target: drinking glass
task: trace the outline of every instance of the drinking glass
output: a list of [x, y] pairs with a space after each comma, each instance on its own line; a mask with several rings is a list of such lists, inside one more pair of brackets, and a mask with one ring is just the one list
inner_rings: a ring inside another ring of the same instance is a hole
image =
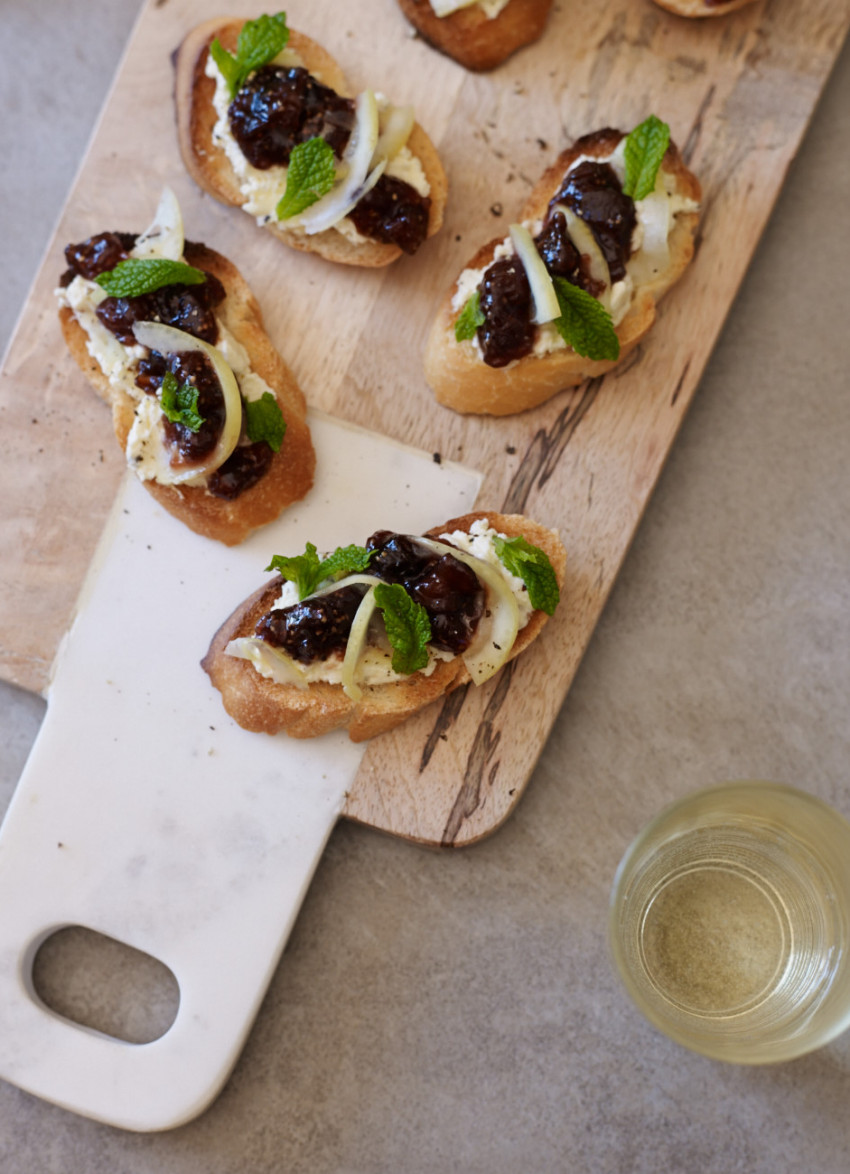
[[850, 1025], [850, 822], [815, 796], [782, 784], [740, 780], [690, 794], [663, 810], [631, 843], [617, 870], [610, 902], [609, 941], [618, 972], [638, 1007], [654, 1025], [685, 1047], [714, 1058], [740, 1064], [762, 1064], [790, 1059], [822, 1046]]

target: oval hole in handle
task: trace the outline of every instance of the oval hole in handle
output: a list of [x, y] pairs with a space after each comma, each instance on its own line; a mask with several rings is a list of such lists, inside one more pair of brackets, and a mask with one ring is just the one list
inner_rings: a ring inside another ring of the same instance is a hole
[[153, 956], [113, 938], [76, 924], [56, 930], [40, 944], [33, 960], [31, 982], [37, 996], [52, 1012], [72, 1022], [128, 1043], [145, 1044], [161, 1038], [175, 1022], [179, 1006], [179, 986], [171, 969]]

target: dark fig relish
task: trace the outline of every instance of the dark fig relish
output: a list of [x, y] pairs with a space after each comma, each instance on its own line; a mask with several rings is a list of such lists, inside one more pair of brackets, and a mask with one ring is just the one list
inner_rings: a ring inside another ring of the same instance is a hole
[[395, 177], [382, 175], [375, 185], [356, 205], [348, 215], [358, 232], [365, 236], [383, 243], [395, 245], [408, 255], [414, 254], [427, 237], [431, 202], [430, 198], [421, 196], [409, 183]]
[[[450, 554], [438, 554], [422, 545], [416, 537], [379, 530], [368, 539], [366, 547], [374, 552], [366, 572], [388, 583], [401, 584], [412, 598], [426, 609], [432, 629], [431, 646], [455, 654], [463, 653], [471, 644], [484, 611], [485, 593], [476, 575], [468, 566]], [[366, 589], [363, 585], [352, 585], [288, 607], [273, 610], [262, 617], [255, 628], [255, 634], [305, 664], [333, 656], [343, 657], [354, 616]]]
[[[133, 326], [137, 321], [155, 321], [169, 325], [211, 343], [217, 342], [218, 330], [213, 310], [226, 298], [225, 289], [218, 278], [207, 272], [203, 283], [192, 285], [174, 283], [144, 295], [126, 298], [106, 297], [97, 306], [96, 313], [100, 322], [126, 346], [136, 345]], [[137, 238], [134, 234], [106, 232], [94, 236], [78, 244], [69, 244], [64, 251], [68, 267], [59, 282], [64, 289], [77, 276], [93, 281], [102, 274], [110, 272], [121, 262], [129, 259]]]
[[210, 477], [207, 484], [208, 492], [216, 497], [231, 501], [237, 498], [248, 489], [257, 484], [267, 472], [271, 465], [274, 453], [270, 445], [263, 440], [251, 443], [239, 445], [220, 467]]
[[354, 617], [365, 592], [365, 587], [349, 586], [329, 594], [301, 602], [284, 609], [275, 609], [263, 616], [255, 627], [255, 634], [270, 644], [283, 650], [296, 660], [304, 664], [338, 655], [343, 657]]
[[202, 284], [192, 285], [175, 283], [146, 294], [126, 298], [106, 297], [97, 305], [96, 314], [102, 324], [127, 346], [135, 345], [134, 324], [140, 321], [160, 322], [176, 328], [212, 344], [218, 340], [218, 330], [214, 309], [225, 297], [224, 287], [217, 277], [206, 272], [206, 279]]
[[[266, 65], [255, 71], [237, 93], [228, 109], [230, 127], [236, 141], [249, 163], [262, 170], [275, 166], [288, 166], [294, 146], [320, 136], [329, 144], [339, 159], [343, 154], [355, 122], [355, 103], [321, 83], [304, 68]], [[427, 236], [431, 201], [403, 180], [383, 174], [375, 185], [358, 203], [349, 216], [360, 234], [372, 240], [397, 246], [408, 255], [415, 253]]]
[[110, 232], [103, 232], [77, 244], [70, 244], [65, 248], [64, 253], [68, 268], [60, 279], [61, 286], [66, 287], [77, 275], [92, 281], [102, 273], [111, 271], [120, 262], [128, 258], [137, 238], [134, 234]]
[[636, 221], [634, 200], [624, 193], [617, 175], [609, 164], [585, 159], [568, 173], [561, 188], [550, 204], [565, 204], [584, 220], [593, 231], [608, 264], [613, 282], [622, 280], [626, 273], [626, 264], [631, 254], [631, 241]]
[[[173, 373], [179, 385], [189, 384], [198, 389], [197, 410], [204, 421], [196, 433], [184, 425], [163, 419], [163, 426], [166, 438], [174, 450], [172, 464], [198, 462], [211, 453], [217, 444], [226, 417], [224, 397], [221, 386], [212, 364], [206, 355], [195, 352], [183, 352], [167, 356], [165, 368]], [[159, 381], [160, 386], [165, 373], [164, 369]]]
[[525, 270], [519, 258], [515, 256], [494, 261], [485, 272], [479, 287], [480, 307], [486, 321], [478, 328], [478, 337], [485, 363], [493, 367], [501, 367], [530, 353], [534, 342], [535, 325], [531, 322], [532, 304], [531, 291]]
[[258, 69], [239, 90], [228, 109], [231, 130], [242, 152], [253, 166], [264, 170], [276, 165], [287, 165], [294, 146], [313, 138], [323, 137], [340, 158], [354, 125], [354, 102], [320, 83], [304, 69], [265, 65]]

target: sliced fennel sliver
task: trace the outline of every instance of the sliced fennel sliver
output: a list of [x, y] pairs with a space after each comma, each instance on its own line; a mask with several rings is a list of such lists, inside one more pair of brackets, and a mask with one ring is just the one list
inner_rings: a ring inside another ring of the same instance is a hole
[[220, 467], [236, 448], [242, 428], [242, 403], [239, 388], [233, 372], [218, 349], [210, 344], [174, 327], [158, 322], [137, 322], [133, 329], [135, 337], [140, 344], [163, 354], [189, 352], [201, 353], [210, 359], [223, 392], [226, 416], [216, 447], [201, 464], [193, 464], [183, 473], [174, 473], [170, 478], [170, 483], [191, 486], [201, 484], [206, 477]]
[[370, 170], [379, 136], [379, 118], [377, 102], [371, 89], [358, 94], [355, 105], [355, 123], [338, 170], [338, 181], [331, 190], [303, 212], [286, 220], [287, 227], [300, 227], [309, 235], [331, 228], [348, 214], [355, 205], [378, 180], [386, 166], [385, 160]]
[[486, 561], [450, 545], [428, 538], [419, 538], [418, 541], [436, 553], [450, 555], [469, 566], [480, 580], [490, 589], [491, 598], [489, 602], [491, 613], [490, 622], [483, 633], [479, 624], [479, 633], [473, 645], [461, 656], [474, 684], [480, 685], [496, 673], [508, 659], [519, 630], [519, 609], [514, 595], [505, 579], [498, 569]]
[[[660, 179], [654, 191], [635, 205], [643, 232], [641, 251], [655, 268], [664, 268], [669, 262], [669, 237], [672, 226], [671, 201], [663, 185], [663, 179]], [[659, 169], [659, 178], [664, 174]]]
[[534, 309], [531, 322], [539, 325], [552, 321], [560, 316], [561, 312], [553, 282], [551, 277], [528, 229], [520, 224], [511, 224], [510, 235], [517, 255], [522, 263], [530, 285]]
[[390, 106], [380, 113], [379, 122], [380, 132], [370, 164], [370, 171], [383, 160], [391, 161], [406, 144], [409, 138], [415, 122], [414, 106], [395, 107]]
[[286, 46], [277, 55], [272, 61], [271, 64], [287, 68], [293, 68], [302, 67], [304, 63], [300, 54], [293, 48]]
[[158, 257], [178, 261], [182, 260], [184, 249], [184, 230], [181, 210], [175, 194], [171, 188], [166, 186], [163, 190], [152, 223], [137, 239], [132, 251], [132, 257], [139, 259]]
[[292, 685], [302, 690], [308, 689], [307, 676], [296, 662], [282, 650], [275, 647], [259, 637], [241, 637], [230, 641], [225, 649], [227, 655], [249, 661], [260, 675], [281, 684]]
[[331, 581], [319, 587], [313, 592], [304, 597], [300, 602], [306, 602], [307, 600], [333, 593], [345, 587], [359, 585], [374, 586], [383, 581], [376, 576], [365, 573], [354, 573], [336, 581]]
[[460, 9], [472, 6], [478, 0], [430, 0], [431, 6], [436, 16], [440, 18], [444, 17]]
[[553, 215], [559, 211], [565, 217], [568, 234], [579, 253], [588, 258], [589, 275], [593, 281], [602, 284], [603, 288], [598, 298], [603, 307], [610, 310], [611, 296], [611, 284], [610, 269], [602, 251], [589, 225], [571, 209], [565, 205], [559, 204], [553, 208]]
[[361, 601], [352, 623], [343, 660], [341, 680], [344, 692], [355, 703], [361, 699], [363, 692], [355, 680], [356, 669], [366, 644], [369, 623], [376, 607], [374, 586], [371, 586]]

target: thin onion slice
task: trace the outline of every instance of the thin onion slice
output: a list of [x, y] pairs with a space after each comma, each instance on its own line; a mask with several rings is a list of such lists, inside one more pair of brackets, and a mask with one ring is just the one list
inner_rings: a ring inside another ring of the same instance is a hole
[[258, 637], [241, 637], [230, 641], [224, 650], [227, 655], [249, 661], [260, 675], [281, 684], [292, 685], [302, 690], [309, 688], [306, 674], [288, 654]]
[[286, 227], [301, 227], [309, 236], [331, 228], [348, 214], [356, 204], [375, 184], [386, 167], [385, 160], [369, 171], [379, 136], [379, 118], [377, 102], [371, 89], [358, 94], [355, 104], [355, 124], [343, 155], [338, 173], [342, 177], [329, 192], [300, 214], [286, 220]]
[[152, 223], [137, 239], [132, 250], [132, 256], [137, 259], [160, 257], [175, 261], [182, 260], [184, 249], [184, 230], [181, 210], [175, 194], [171, 188], [167, 186], [163, 189]]
[[354, 617], [349, 634], [343, 661], [341, 679], [344, 692], [355, 703], [361, 699], [363, 692], [355, 680], [356, 669], [366, 644], [369, 624], [376, 607], [374, 586], [371, 586], [363, 598]]
[[210, 344], [174, 327], [158, 322], [136, 322], [133, 328], [135, 338], [140, 344], [163, 354], [190, 352], [200, 353], [209, 358], [221, 386], [225, 405], [225, 420], [215, 448], [203, 462], [191, 465], [183, 472], [174, 472], [170, 477], [170, 483], [191, 486], [202, 484], [206, 477], [220, 467], [236, 448], [242, 428], [242, 403], [239, 389], [235, 376], [218, 349]]
[[539, 325], [560, 317], [561, 312], [552, 278], [548, 271], [542, 258], [538, 252], [529, 230], [521, 224], [511, 224], [510, 233], [515, 251], [523, 266], [530, 285], [534, 308], [532, 322]]
[[565, 217], [568, 234], [579, 253], [588, 258], [589, 276], [594, 282], [602, 284], [603, 288], [598, 298], [603, 307], [610, 310], [611, 296], [611, 284], [610, 269], [602, 251], [589, 225], [570, 208], [562, 204], [556, 204], [551, 214], [559, 212]]
[[479, 624], [479, 636], [461, 657], [475, 685], [480, 685], [494, 675], [508, 659], [519, 630], [519, 609], [514, 595], [505, 579], [498, 569], [486, 561], [450, 545], [424, 537], [416, 540], [427, 548], [439, 554], [449, 554], [469, 567], [491, 592], [490, 608], [492, 613], [489, 626], [482, 631]]

